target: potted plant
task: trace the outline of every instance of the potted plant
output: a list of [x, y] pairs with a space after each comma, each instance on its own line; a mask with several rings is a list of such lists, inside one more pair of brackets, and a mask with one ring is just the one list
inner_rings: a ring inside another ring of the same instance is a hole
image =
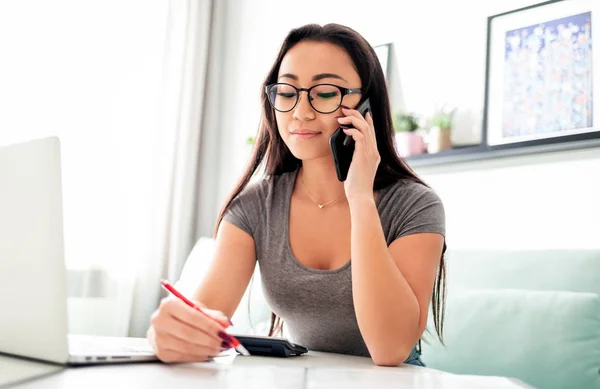
[[428, 139], [428, 146], [427, 148], [429, 153], [435, 153], [452, 148], [451, 137], [452, 124], [455, 111], [455, 109], [449, 110], [441, 108], [432, 118], [431, 121], [432, 126], [429, 130]]
[[396, 145], [399, 155], [403, 157], [420, 154], [425, 150], [425, 145], [422, 136], [416, 132], [419, 128], [418, 119], [416, 115], [411, 113], [396, 113], [393, 118], [393, 123], [396, 134]]

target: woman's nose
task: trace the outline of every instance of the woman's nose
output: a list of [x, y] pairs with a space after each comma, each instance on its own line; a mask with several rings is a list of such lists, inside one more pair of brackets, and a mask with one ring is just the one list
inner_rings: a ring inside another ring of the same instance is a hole
[[315, 112], [309, 102], [309, 94], [300, 92], [299, 95], [299, 100], [294, 110], [293, 115], [294, 119], [301, 120], [307, 120], [315, 118]]

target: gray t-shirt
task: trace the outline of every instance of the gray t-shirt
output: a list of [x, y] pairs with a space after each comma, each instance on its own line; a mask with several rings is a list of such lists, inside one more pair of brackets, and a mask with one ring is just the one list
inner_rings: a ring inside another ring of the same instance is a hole
[[[300, 263], [293, 255], [289, 239], [289, 222], [290, 202], [298, 170], [248, 185], [234, 200], [224, 219], [250, 234], [254, 240], [265, 298], [273, 312], [283, 319], [294, 341], [312, 350], [363, 356], [370, 356], [360, 332], [355, 314], [352, 295], [351, 261], [339, 269], [325, 270], [310, 268]], [[437, 194], [429, 188], [409, 180], [403, 180], [380, 190], [376, 203], [388, 247], [396, 239], [405, 235], [424, 232], [440, 233], [445, 236], [445, 217], [443, 205]]]

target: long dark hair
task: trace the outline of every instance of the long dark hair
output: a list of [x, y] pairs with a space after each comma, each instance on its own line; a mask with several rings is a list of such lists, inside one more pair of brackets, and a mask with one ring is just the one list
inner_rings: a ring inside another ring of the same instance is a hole
[[[302, 41], [328, 42], [344, 48], [353, 61], [362, 83], [362, 97], [370, 99], [378, 149], [381, 159], [374, 182], [374, 190], [380, 190], [402, 179], [406, 179], [426, 185], [398, 155], [395, 146], [395, 140], [390, 107], [385, 78], [376, 53], [369, 43], [359, 34], [350, 28], [337, 24], [328, 24], [324, 26], [309, 24], [290, 31], [283, 43], [275, 61], [268, 73], [261, 87], [262, 115], [251, 158], [243, 175], [230, 195], [220, 213], [215, 230], [215, 236], [224, 215], [228, 210], [234, 198], [242, 192], [263, 162], [265, 163], [265, 177], [275, 176], [294, 171], [301, 165], [301, 161], [293, 155], [279, 134], [274, 112], [270, 105], [264, 87], [276, 82], [282, 60], [286, 54], [293, 46]], [[437, 273], [432, 298], [432, 307], [435, 329], [443, 345], [443, 326], [446, 276], [444, 254], [446, 248], [445, 243]], [[281, 330], [284, 322], [272, 312], [269, 337]]]

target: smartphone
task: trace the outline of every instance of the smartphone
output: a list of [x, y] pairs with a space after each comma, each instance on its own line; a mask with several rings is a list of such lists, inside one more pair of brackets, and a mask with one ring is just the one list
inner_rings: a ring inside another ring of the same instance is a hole
[[293, 343], [285, 338], [261, 336], [259, 335], [238, 335], [230, 334], [236, 337], [245, 348], [249, 351], [250, 355], [281, 357], [299, 356], [308, 352], [306, 347]]
[[[339, 181], [345, 181], [347, 177], [355, 147], [355, 143], [352, 137], [344, 133], [342, 127], [340, 127], [331, 135], [329, 142], [335, 165], [337, 176]], [[369, 100], [367, 97], [356, 109], [363, 117], [370, 108]], [[352, 127], [352, 125], [346, 125], [346, 127]]]

